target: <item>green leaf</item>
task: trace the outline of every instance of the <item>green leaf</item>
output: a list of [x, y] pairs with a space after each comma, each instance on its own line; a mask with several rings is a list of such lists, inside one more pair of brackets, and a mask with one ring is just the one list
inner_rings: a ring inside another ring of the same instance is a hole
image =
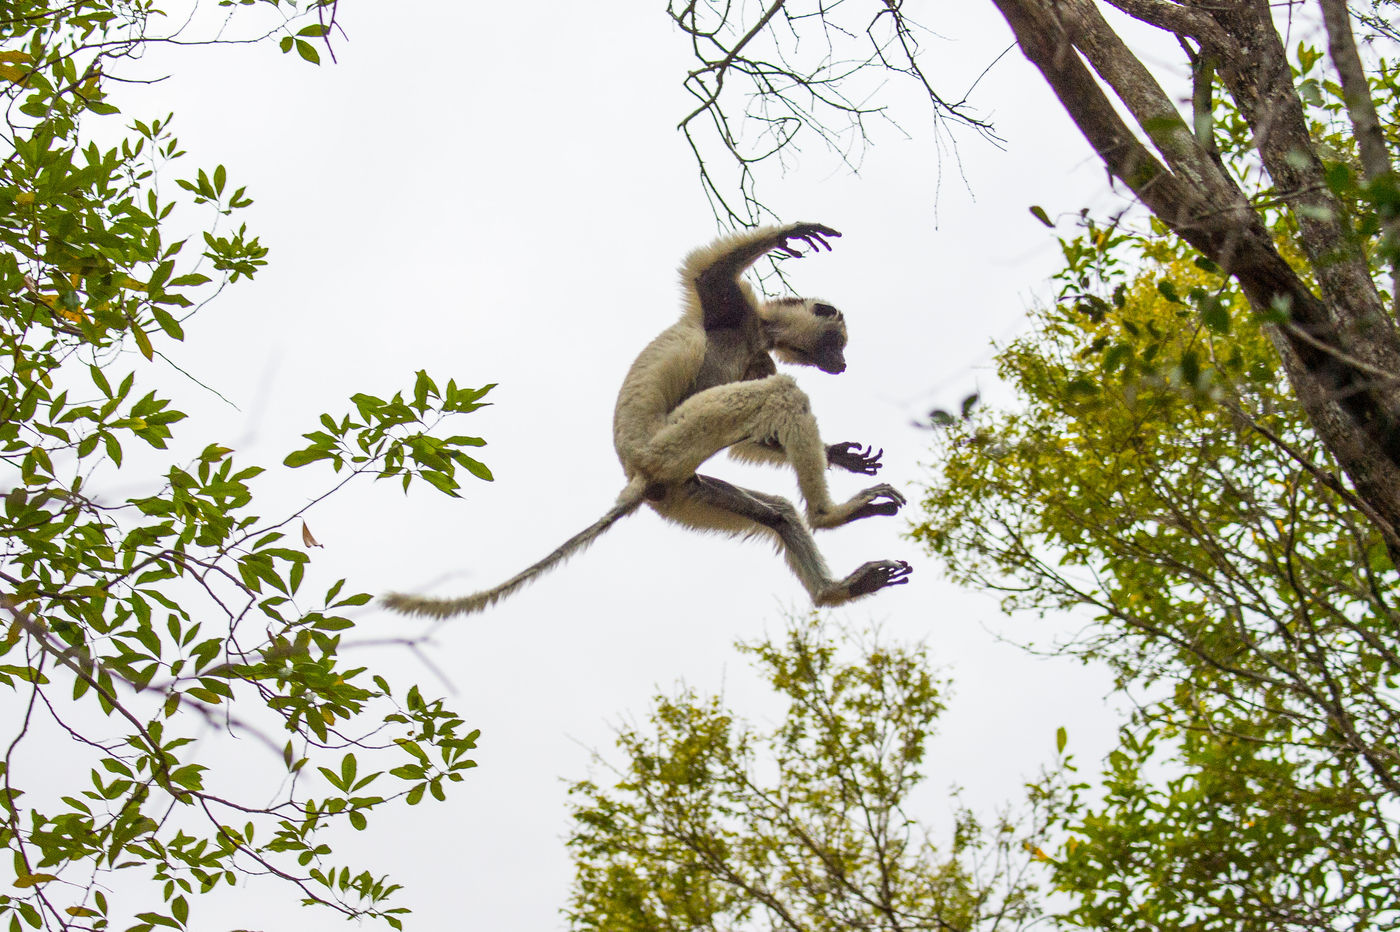
[[353, 787], [357, 771], [357, 767], [356, 760], [353, 754], [346, 754], [343, 758], [341, 768], [341, 785], [348, 789]]
[[166, 311], [160, 308], [152, 308], [154, 318], [163, 331], [175, 340], [184, 340], [184, 333], [178, 322]]
[[474, 476], [485, 481], [494, 481], [493, 475], [485, 465], [474, 459], [459, 453], [454, 456], [455, 460], [462, 465]]
[[148, 360], [152, 360], [154, 355], [152, 345], [147, 335], [137, 322], [131, 321], [129, 325], [132, 335], [142, 355]]
[[290, 453], [283, 461], [284, 465], [294, 469], [320, 460], [332, 458], [335, 454], [329, 450], [312, 447]]
[[1103, 372], [1112, 373], [1122, 364], [1125, 359], [1131, 357], [1132, 349], [1128, 344], [1118, 343], [1110, 347], [1103, 357]]
[[1076, 396], [1086, 397], [1099, 394], [1099, 386], [1097, 382], [1086, 378], [1078, 378], [1070, 381], [1066, 387], [1071, 397]]
[[158, 264], [154, 270], [147, 284], [147, 290], [153, 295], [161, 291], [173, 271], [175, 264], [173, 260], [167, 260]]
[[435, 471], [425, 471], [420, 475], [423, 479], [441, 491], [453, 497], [459, 497], [457, 491], [459, 485], [455, 480], [443, 473]]
[[89, 365], [89, 371], [93, 382], [103, 393], [109, 399], [113, 397], [113, 393], [109, 383], [103, 371], [97, 365]]
[[1194, 350], [1188, 350], [1183, 353], [1181, 360], [1181, 370], [1183, 382], [1191, 386], [1198, 386], [1201, 374], [1199, 356]]
[[1201, 303], [1201, 312], [1203, 321], [1209, 329], [1218, 334], [1228, 334], [1230, 330], [1230, 318], [1227, 306], [1218, 296], [1210, 295]]

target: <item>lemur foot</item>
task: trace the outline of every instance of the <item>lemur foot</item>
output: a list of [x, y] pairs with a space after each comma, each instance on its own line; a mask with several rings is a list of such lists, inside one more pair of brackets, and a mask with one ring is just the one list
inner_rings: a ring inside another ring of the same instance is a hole
[[823, 509], [814, 509], [809, 505], [807, 516], [809, 526], [815, 529], [829, 529], [842, 526], [859, 519], [879, 515], [894, 515], [906, 502], [905, 497], [891, 485], [882, 483], [864, 490], [840, 506], [833, 506]]
[[855, 509], [847, 520], [854, 521], [873, 516], [890, 516], [896, 514], [906, 502], [905, 496], [891, 485], [883, 483], [862, 491], [856, 498], [865, 498], [865, 503]]
[[912, 569], [907, 562], [883, 560], [869, 562], [858, 568], [847, 580], [846, 588], [852, 598], [869, 594], [884, 588], [908, 583]]

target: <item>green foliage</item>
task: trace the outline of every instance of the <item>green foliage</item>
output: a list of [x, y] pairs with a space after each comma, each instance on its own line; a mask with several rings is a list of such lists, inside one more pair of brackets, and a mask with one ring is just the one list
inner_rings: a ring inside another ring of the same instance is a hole
[[[1393, 697], [1400, 667], [1395, 575], [1382, 539], [1336, 476], [1335, 468], [1287, 391], [1270, 343], [1257, 326], [1237, 327], [1227, 336], [1208, 326], [1192, 305], [1169, 300], [1158, 286], [1164, 275], [1216, 295], [1221, 285], [1181, 256], [1163, 267], [1144, 271], [1113, 300], [1052, 308], [1036, 315], [1036, 332], [1003, 350], [998, 362], [1025, 402], [1024, 410], [950, 426], [941, 476], [924, 501], [927, 519], [915, 532], [965, 582], [1004, 590], [1008, 609], [1085, 611], [1097, 621], [1069, 649], [1112, 663], [1122, 687], [1149, 690], [1134, 721], [1105, 773], [1102, 803], [1082, 786], [1061, 815], [1068, 837], [1054, 863], [1056, 883], [1080, 899], [1068, 918], [1085, 926], [1107, 928], [1276, 929], [1284, 916], [1393, 916], [1400, 862], [1386, 809], [1400, 799], [1400, 771], [1391, 752], [1398, 717]], [[1243, 316], [1241, 301], [1225, 305]]]
[[328, 459], [337, 473], [348, 466], [361, 470], [378, 463], [378, 478], [400, 477], [406, 492], [415, 476], [447, 494], [457, 497], [456, 469], [460, 466], [480, 480], [491, 481], [493, 477], [485, 465], [465, 454], [460, 447], [480, 447], [486, 442], [478, 437], [454, 436], [439, 440], [429, 432], [447, 415], [468, 413], [483, 406], [479, 401], [494, 385], [473, 389], [461, 389], [451, 380], [442, 392], [424, 370], [417, 374], [412, 400], [406, 402], [401, 392], [388, 401], [362, 393], [351, 397], [360, 419], [356, 421], [347, 415], [339, 421], [322, 414], [323, 429], [304, 435], [312, 444], [287, 456], [284, 465], [296, 467]]
[[[1215, 732], [1203, 728], [1201, 718], [1189, 725], [1163, 724], [1140, 735], [1125, 730], [1120, 748], [1109, 755], [1099, 788], [1074, 787], [1062, 815], [1071, 832], [1052, 866], [1057, 886], [1074, 898], [1066, 919], [1074, 926], [1108, 929], [1169, 928], [1271, 932], [1278, 929], [1327, 928], [1340, 921], [1353, 928], [1392, 928], [1395, 922], [1396, 854], [1371, 807], [1376, 800], [1342, 759], [1288, 749], [1285, 740], [1304, 737], [1277, 720], [1262, 715], [1258, 724], [1218, 719]], [[1161, 763], [1169, 758], [1171, 775], [1163, 779]]]
[[[391, 881], [336, 862], [325, 829], [341, 822], [360, 829], [392, 799], [414, 804], [462, 778], [477, 737], [452, 710], [412, 688], [399, 694], [366, 667], [345, 662], [340, 641], [370, 597], [335, 583], [322, 596], [303, 586], [309, 556], [284, 533], [307, 510], [268, 520], [253, 513], [258, 466], [240, 462], [229, 447], [210, 442], [192, 462], [171, 462], [161, 453], [185, 417], [174, 401], [144, 387], [167, 341], [184, 339], [184, 322], [223, 286], [257, 274], [267, 250], [230, 216], [251, 202], [222, 164], [175, 180], [188, 205], [209, 218], [197, 235], [170, 237], [175, 201], [162, 197], [156, 183], [182, 154], [169, 118], [133, 121], [121, 141], [105, 149], [87, 139], [89, 121], [118, 113], [104, 82], [140, 51], [154, 6], [124, 0], [82, 0], [65, 4], [19, 1], [0, 14], [0, 94], [8, 110], [0, 184], [0, 606], [0, 679], [9, 726], [0, 767], [0, 838], [13, 873], [0, 896], [0, 926], [144, 930], [209, 926], [192, 918], [198, 894], [257, 875], [281, 879], [304, 901], [401, 926]], [[474, 411], [487, 389], [444, 388], [419, 372], [409, 401], [355, 396], [356, 416], [330, 417], [286, 466], [326, 459], [345, 476], [415, 478], [455, 495], [459, 469], [488, 480], [487, 468], [461, 451], [480, 438], [432, 436], [442, 418]], [[263, 766], [226, 772], [211, 736], [224, 729], [255, 740]], [[298, 17], [333, 14], [333, 3], [262, 0], [288, 30]], [[145, 489], [119, 500], [105, 489]], [[297, 35], [322, 37], [323, 25], [310, 25]]]
[[1036, 852], [1038, 835], [1004, 821], [986, 831], [966, 809], [957, 811], [946, 853], [940, 852], [904, 808], [919, 780], [927, 742], [943, 706], [940, 684], [930, 672], [921, 651], [867, 643], [854, 660], [841, 659], [828, 630], [814, 620], [791, 627], [784, 642], [743, 647], [787, 704], [786, 716], [772, 732], [761, 732], [725, 711], [720, 702], [686, 691], [673, 698], [659, 697], [650, 718], [651, 733], [625, 729], [617, 739], [625, 760], [611, 789], [584, 781], [573, 786], [575, 828], [570, 841], [577, 867], [571, 917], [574, 928], [606, 931], [782, 928], [819, 930], [1019, 927], [1033, 919], [1032, 888], [1015, 868], [1022, 846]]
[[[1111, 663], [1121, 688], [1138, 693], [1138, 709], [1097, 786], [1072, 786], [1058, 817], [1063, 840], [1051, 864], [1056, 886], [1072, 898], [1064, 917], [1075, 926], [1121, 929], [1271, 930], [1393, 927], [1400, 918], [1400, 846], [1392, 815], [1400, 798], [1400, 771], [1393, 750], [1400, 719], [1400, 613], [1393, 560], [1365, 505], [1351, 492], [1291, 391], [1268, 330], [1220, 270], [1155, 225], [1140, 233], [1085, 217], [1082, 235], [1065, 240], [1060, 302], [1033, 315], [1034, 331], [999, 353], [1000, 373], [1022, 397], [1019, 410], [949, 425], [940, 475], [924, 499], [927, 519], [915, 532], [961, 581], [1003, 590], [1008, 610], [1074, 610], [1094, 620], [1067, 650]], [[1338, 122], [1340, 91], [1321, 78], [1307, 100], [1315, 136], [1378, 274], [1390, 259], [1381, 231], [1386, 199], [1356, 183], [1351, 145]], [[1243, 171], [1285, 256], [1297, 256], [1297, 227], [1256, 175]], [[1237, 113], [1218, 103], [1216, 117], [1227, 165], [1245, 161], [1245, 132]], [[1318, 56], [1303, 47], [1298, 64], [1303, 80]]]

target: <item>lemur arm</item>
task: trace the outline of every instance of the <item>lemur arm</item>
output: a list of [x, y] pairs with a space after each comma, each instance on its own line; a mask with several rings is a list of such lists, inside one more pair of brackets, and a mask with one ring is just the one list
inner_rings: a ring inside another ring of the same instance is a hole
[[842, 235], [830, 227], [813, 223], [797, 223], [784, 227], [767, 227], [723, 239], [691, 256], [687, 261], [685, 270], [687, 282], [694, 287], [700, 301], [704, 329], [709, 330], [738, 326], [754, 311], [749, 297], [740, 285], [739, 276], [754, 263], [769, 252], [780, 250], [793, 257], [802, 255], [789, 241], [800, 240], [814, 250], [832, 248], [826, 239]]

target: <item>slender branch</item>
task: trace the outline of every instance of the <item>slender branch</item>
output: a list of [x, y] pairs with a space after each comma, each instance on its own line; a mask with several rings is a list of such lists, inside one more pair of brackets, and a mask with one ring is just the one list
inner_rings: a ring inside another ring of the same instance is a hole
[[[1329, 42], [1329, 52], [1339, 77], [1345, 103], [1358, 147], [1365, 176], [1373, 185], [1389, 181], [1393, 191], [1394, 182], [1392, 161], [1351, 28], [1349, 12], [1345, 0], [1320, 0]], [[1394, 255], [1400, 248], [1400, 218], [1392, 204], [1382, 215], [1383, 242], [1391, 249], [1392, 314], [1400, 319], [1400, 255]]]
[[1392, 170], [1392, 161], [1351, 28], [1347, 0], [1320, 0], [1329, 43], [1330, 56], [1337, 71], [1366, 177], [1372, 182], [1388, 176]]

